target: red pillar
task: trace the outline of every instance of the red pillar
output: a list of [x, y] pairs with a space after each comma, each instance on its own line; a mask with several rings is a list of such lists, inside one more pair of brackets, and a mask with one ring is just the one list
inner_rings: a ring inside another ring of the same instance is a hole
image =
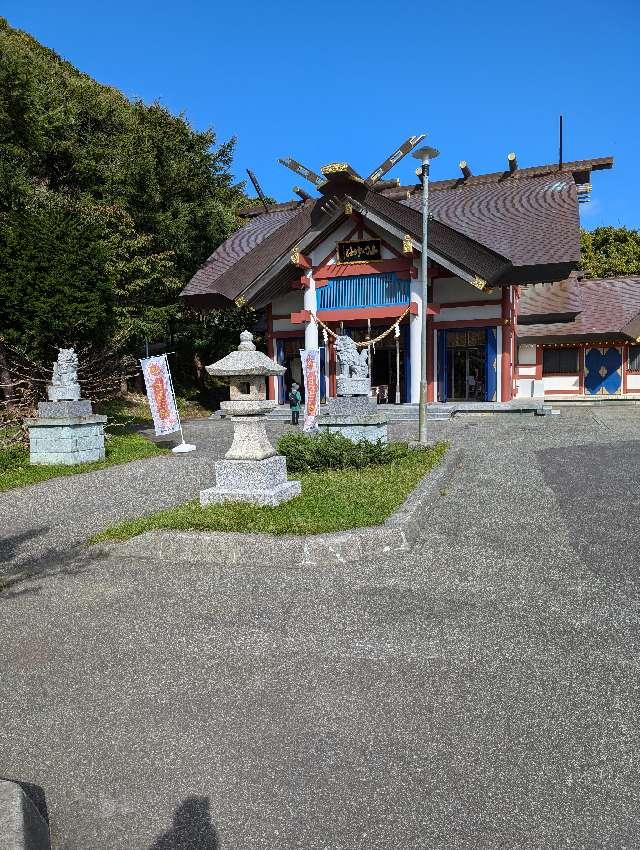
[[433, 317], [428, 315], [426, 324], [427, 342], [427, 402], [432, 404], [435, 400], [435, 387], [434, 364], [434, 326]]
[[[266, 308], [266, 329], [267, 351], [269, 357], [273, 359], [275, 350], [274, 346], [272, 306], [270, 303]], [[269, 377], [267, 380], [267, 400], [277, 400], [277, 377]]]
[[512, 347], [511, 343], [513, 330], [512, 326], [511, 303], [512, 305], [511, 291], [511, 287], [505, 286], [502, 292], [501, 312], [502, 318], [502, 339], [501, 362], [501, 397], [502, 401], [509, 401], [512, 397], [512, 389], [513, 385], [512, 374], [513, 366], [511, 356]]

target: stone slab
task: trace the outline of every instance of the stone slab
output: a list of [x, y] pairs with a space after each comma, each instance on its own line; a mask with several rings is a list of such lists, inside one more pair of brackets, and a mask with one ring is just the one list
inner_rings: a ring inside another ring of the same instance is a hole
[[277, 505], [300, 494], [300, 482], [287, 480], [286, 458], [279, 454], [262, 460], [223, 459], [214, 465], [215, 486], [200, 492], [200, 503], [204, 505], [228, 501], [240, 501], [260, 505]]
[[91, 415], [87, 417], [65, 417], [27, 420], [30, 444], [30, 463], [37, 465], [74, 465], [99, 461], [105, 458], [104, 433], [104, 423], [107, 417]]
[[365, 416], [374, 415], [377, 411], [377, 405], [376, 401], [368, 396], [359, 395], [357, 396], [350, 396], [332, 397], [328, 398], [326, 403], [323, 407], [323, 414], [330, 416], [347, 416], [352, 415]]
[[95, 414], [88, 416], [69, 416], [41, 418], [31, 418], [25, 420], [25, 425], [30, 428], [35, 426], [43, 428], [49, 428], [53, 427], [98, 424], [105, 424], [108, 419], [106, 416]]
[[50, 402], [67, 401], [80, 401], [81, 389], [79, 384], [68, 384], [70, 385], [58, 386], [48, 386], [47, 391]]
[[261, 506], [276, 506], [301, 494], [301, 485], [299, 481], [287, 481], [273, 487], [260, 490], [234, 489], [223, 487], [214, 487], [200, 492], [200, 502], [202, 506], [226, 502], [245, 502]]
[[346, 438], [355, 442], [366, 441], [374, 443], [380, 441], [384, 443], [388, 442], [387, 422], [384, 419], [382, 422], [366, 423], [360, 423], [354, 422], [343, 424], [319, 421], [319, 430], [330, 433], [339, 433]]
[[92, 415], [92, 405], [91, 401], [84, 399], [73, 401], [66, 400], [60, 401], [39, 402], [38, 407], [38, 412], [39, 418], [84, 417]]
[[386, 425], [388, 421], [386, 416], [382, 414], [376, 414], [368, 416], [356, 416], [352, 415], [338, 416], [329, 416], [321, 415], [318, 421], [318, 425], [346, 426], [353, 425], [371, 425], [373, 426]]
[[363, 378], [346, 377], [342, 375], [338, 375], [336, 381], [337, 392], [339, 396], [364, 396], [369, 397], [371, 389], [371, 382], [369, 377]]
[[0, 780], [0, 847], [4, 850], [50, 850], [51, 846], [48, 825], [30, 798], [17, 783], [5, 780]]
[[287, 563], [332, 565], [358, 562], [369, 552], [406, 551], [412, 549], [424, 527], [427, 508], [448, 485], [461, 463], [462, 450], [450, 450], [440, 465], [427, 474], [399, 509], [381, 525], [334, 533], [302, 536], [213, 532], [150, 531], [123, 542], [109, 542], [95, 545], [94, 551], [145, 560], [205, 564], [227, 566]]

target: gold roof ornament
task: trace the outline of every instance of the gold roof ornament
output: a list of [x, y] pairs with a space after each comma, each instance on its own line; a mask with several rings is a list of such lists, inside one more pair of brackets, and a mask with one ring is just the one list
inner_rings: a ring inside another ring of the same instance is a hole
[[322, 174], [326, 175], [335, 173], [348, 172], [350, 167], [348, 163], [344, 162], [334, 162], [321, 167]]
[[487, 286], [487, 281], [482, 278], [476, 275], [470, 282], [472, 286], [473, 286], [481, 291], [485, 290]]
[[411, 236], [409, 234], [405, 234], [402, 243], [402, 247], [403, 253], [408, 254], [413, 253], [413, 245]]
[[350, 202], [346, 202], [344, 205], [344, 211], [345, 215], [350, 216], [353, 214], [353, 206]]
[[291, 263], [295, 264], [293, 265], [298, 265], [300, 260], [300, 254], [299, 250], [295, 249], [291, 252], [290, 259]]

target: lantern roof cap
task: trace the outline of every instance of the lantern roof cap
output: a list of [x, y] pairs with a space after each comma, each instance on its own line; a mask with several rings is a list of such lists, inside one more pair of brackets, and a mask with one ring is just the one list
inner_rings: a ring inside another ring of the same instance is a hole
[[253, 335], [245, 329], [240, 335], [240, 344], [237, 349], [213, 364], [206, 367], [207, 373], [212, 376], [219, 377], [266, 376], [278, 376], [284, 374], [286, 367], [277, 364], [270, 358], [262, 352], [257, 351], [253, 339]]

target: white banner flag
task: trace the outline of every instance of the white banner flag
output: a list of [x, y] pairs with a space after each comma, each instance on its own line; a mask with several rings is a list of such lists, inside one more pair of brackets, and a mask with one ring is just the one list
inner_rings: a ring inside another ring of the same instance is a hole
[[181, 430], [180, 422], [166, 354], [147, 358], [140, 361], [144, 377], [148, 400], [154, 423], [156, 436], [163, 435]]
[[303, 427], [303, 431], [309, 432], [318, 430], [318, 422], [320, 398], [320, 353], [319, 349], [306, 350], [300, 349], [305, 391], [305, 407]]

